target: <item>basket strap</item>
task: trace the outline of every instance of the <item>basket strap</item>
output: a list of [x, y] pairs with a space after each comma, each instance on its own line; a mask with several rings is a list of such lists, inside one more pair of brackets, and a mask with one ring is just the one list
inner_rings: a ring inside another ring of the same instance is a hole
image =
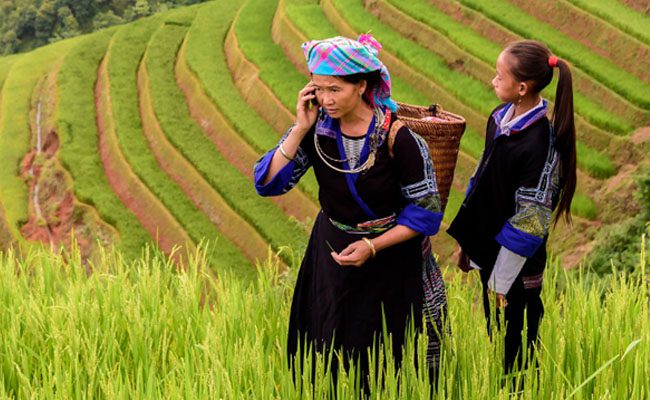
[[393, 148], [397, 133], [402, 126], [405, 126], [403, 122], [399, 120], [395, 120], [392, 125], [389, 132], [388, 137], [388, 149], [390, 158], [393, 159], [394, 157]]

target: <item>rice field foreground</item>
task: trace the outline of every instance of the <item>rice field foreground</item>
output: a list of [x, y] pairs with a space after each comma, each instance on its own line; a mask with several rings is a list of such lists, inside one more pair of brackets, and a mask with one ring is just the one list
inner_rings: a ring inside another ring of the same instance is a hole
[[[320, 359], [313, 388], [307, 375], [294, 386], [285, 355], [285, 341], [288, 315], [297, 266], [279, 274], [271, 261], [258, 267], [257, 279], [247, 283], [227, 272], [216, 278], [207, 268], [209, 257], [205, 245], [192, 255], [184, 271], [178, 272], [173, 262], [158, 252], [144, 249], [140, 258], [128, 262], [119, 252], [103, 251], [94, 265], [83, 265], [78, 254], [54, 254], [48, 250], [30, 250], [20, 258], [11, 253], [0, 254], [0, 393], [2, 398], [50, 398], [73, 399], [89, 398], [260, 399], [329, 398], [332, 393]], [[553, 262], [548, 267], [543, 295], [546, 308], [538, 354], [538, 370], [530, 369], [507, 380], [502, 377], [500, 340], [490, 341], [486, 335], [483, 314], [478, 302], [480, 290], [474, 275], [464, 276], [451, 267], [446, 270], [452, 336], [445, 341], [441, 375], [434, 398], [473, 399], [513, 399], [513, 381], [522, 381], [517, 397], [532, 399], [643, 399], [650, 397], [650, 318], [649, 311], [650, 289], [644, 250], [633, 274], [593, 279], [588, 273], [562, 270]], [[396, 374], [390, 361], [379, 375], [381, 383], [373, 383], [372, 399], [428, 399], [429, 385], [426, 378], [417, 374], [415, 365], [424, 366], [424, 339], [417, 340], [419, 359], [408, 358]], [[339, 399], [358, 398], [352, 373], [342, 376], [336, 390]]]

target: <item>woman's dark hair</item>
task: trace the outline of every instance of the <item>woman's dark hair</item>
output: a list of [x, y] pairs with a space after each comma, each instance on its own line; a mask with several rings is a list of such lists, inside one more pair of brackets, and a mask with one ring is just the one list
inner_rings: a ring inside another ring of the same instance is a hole
[[380, 83], [381, 78], [381, 74], [380, 70], [370, 72], [366, 73], [359, 73], [348, 75], [343, 75], [338, 77], [345, 81], [349, 83], [356, 84], [365, 79], [367, 85], [366, 89], [363, 95], [363, 99], [369, 104], [374, 107], [376, 104], [374, 98], [375, 93]]
[[[561, 192], [554, 223], [556, 224], [563, 215], [567, 222], [571, 223], [571, 203], [576, 187], [576, 139], [574, 117], [572, 78], [571, 72], [567, 63], [561, 59], [557, 59], [557, 65], [559, 72], [552, 122], [556, 136], [554, 144], [561, 156]], [[526, 40], [512, 43], [506, 47], [505, 52], [511, 56], [510, 73], [520, 82], [528, 82], [532, 91], [537, 94], [550, 83], [553, 77], [553, 68], [548, 59], [553, 55], [546, 45], [538, 41]]]

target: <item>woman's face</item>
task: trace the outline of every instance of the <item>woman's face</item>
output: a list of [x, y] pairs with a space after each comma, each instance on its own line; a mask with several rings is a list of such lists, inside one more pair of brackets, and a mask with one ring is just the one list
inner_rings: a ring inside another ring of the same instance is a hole
[[511, 73], [510, 67], [511, 57], [508, 52], [502, 51], [497, 60], [496, 65], [496, 76], [493, 78], [492, 83], [496, 96], [503, 102], [516, 103], [519, 99], [521, 95], [522, 84], [516, 80], [514, 76]]
[[331, 118], [340, 118], [348, 114], [354, 110], [363, 102], [362, 95], [366, 85], [365, 80], [355, 84], [347, 82], [338, 77], [332, 76], [319, 75], [313, 74], [312, 80], [316, 87], [315, 93], [318, 101], [321, 106], [328, 114]]

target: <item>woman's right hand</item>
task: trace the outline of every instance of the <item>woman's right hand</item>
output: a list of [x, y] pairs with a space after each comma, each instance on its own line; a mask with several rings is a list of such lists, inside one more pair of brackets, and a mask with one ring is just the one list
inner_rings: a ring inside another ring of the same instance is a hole
[[318, 116], [320, 106], [315, 106], [311, 104], [311, 100], [316, 99], [315, 91], [316, 87], [312, 80], [299, 92], [296, 110], [297, 119], [295, 127], [299, 130], [306, 133], [315, 123]]

